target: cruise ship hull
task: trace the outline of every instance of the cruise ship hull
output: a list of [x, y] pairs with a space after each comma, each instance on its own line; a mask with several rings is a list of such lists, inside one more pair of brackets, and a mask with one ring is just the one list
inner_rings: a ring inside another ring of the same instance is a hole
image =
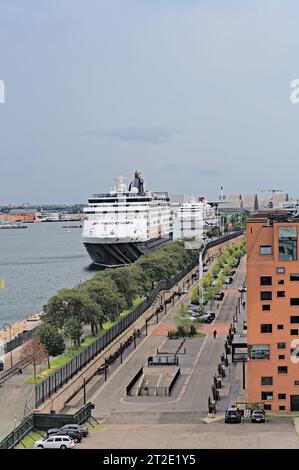
[[144, 242], [107, 243], [89, 243], [85, 241], [84, 245], [93, 263], [105, 267], [119, 267], [133, 263], [142, 255], [156, 250], [160, 245], [169, 241], [172, 239], [172, 235], [168, 238], [163, 238], [151, 240]]

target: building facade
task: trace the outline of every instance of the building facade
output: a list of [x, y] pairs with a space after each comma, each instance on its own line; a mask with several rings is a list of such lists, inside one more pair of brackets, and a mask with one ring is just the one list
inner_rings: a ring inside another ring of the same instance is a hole
[[297, 357], [297, 348], [299, 348], [299, 269], [298, 248], [299, 218], [294, 218], [285, 214], [269, 213], [254, 217], [248, 220], [247, 225], [247, 324], [248, 360], [247, 364], [248, 378], [248, 402], [261, 402], [265, 404], [265, 409], [276, 411], [299, 411], [299, 357]]

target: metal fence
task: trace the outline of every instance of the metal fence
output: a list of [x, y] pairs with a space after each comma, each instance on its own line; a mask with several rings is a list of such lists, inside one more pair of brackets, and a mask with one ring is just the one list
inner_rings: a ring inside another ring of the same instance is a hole
[[4, 344], [4, 354], [6, 354], [10, 352], [19, 347], [33, 337], [39, 327], [40, 326], [37, 326], [32, 329], [27, 331], [25, 331], [9, 341]]
[[17, 427], [0, 442], [0, 449], [13, 449], [27, 434], [36, 429], [42, 431], [56, 427], [61, 427], [66, 424], [82, 424], [88, 421], [91, 416], [92, 409], [94, 409], [94, 405], [90, 403], [86, 403], [78, 412], [73, 415], [69, 414], [56, 414], [32, 413], [26, 417], [24, 419]]
[[[152, 304], [159, 292], [163, 290], [168, 290], [175, 286], [181, 279], [197, 266], [198, 261], [196, 259], [184, 269], [169, 280], [162, 280], [158, 282], [147, 298], [143, 301], [127, 315], [114, 325], [102, 336], [97, 339], [91, 344], [85, 348], [66, 364], [54, 372], [41, 382], [35, 386], [35, 407], [37, 408], [55, 393], [102, 351], [116, 338], [121, 334], [139, 318]], [[206, 244], [204, 248], [204, 252], [209, 248], [242, 234], [242, 232], [236, 232], [212, 241]]]
[[1, 384], [10, 377], [20, 372], [21, 369], [26, 366], [26, 362], [24, 361], [20, 361], [17, 363], [12, 367], [11, 367], [0, 373], [0, 384]]

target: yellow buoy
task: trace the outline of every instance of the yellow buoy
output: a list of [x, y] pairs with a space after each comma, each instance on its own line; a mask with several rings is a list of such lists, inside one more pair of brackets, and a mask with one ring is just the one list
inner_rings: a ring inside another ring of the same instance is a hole
[[1, 281], [1, 288], [4, 289], [5, 285], [4, 280], [3, 278]]

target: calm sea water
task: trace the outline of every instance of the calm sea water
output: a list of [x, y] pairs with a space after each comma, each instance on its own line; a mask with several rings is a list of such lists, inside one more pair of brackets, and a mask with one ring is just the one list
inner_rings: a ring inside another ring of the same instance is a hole
[[30, 313], [37, 312], [58, 289], [65, 287], [72, 287], [78, 283], [91, 277], [95, 273], [81, 240], [82, 228], [74, 228], [67, 231], [61, 227], [71, 223], [41, 223], [39, 224], [28, 224], [27, 229], [13, 230], [0, 230], [0, 279], [4, 279], [5, 285], [4, 289], [0, 288], [0, 329], [4, 322], [13, 322], [23, 319]]

